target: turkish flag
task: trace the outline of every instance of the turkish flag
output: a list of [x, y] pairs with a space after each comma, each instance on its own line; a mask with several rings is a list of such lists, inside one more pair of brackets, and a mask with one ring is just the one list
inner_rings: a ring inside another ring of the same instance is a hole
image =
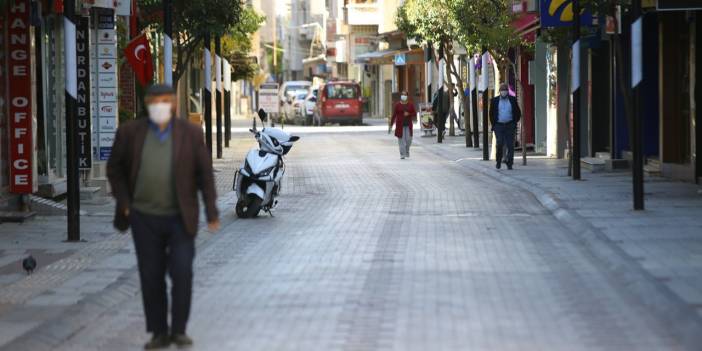
[[125, 49], [125, 55], [127, 60], [133, 69], [136, 77], [143, 87], [151, 82], [153, 78], [153, 67], [152, 56], [149, 42], [145, 34], [141, 34], [128, 43]]

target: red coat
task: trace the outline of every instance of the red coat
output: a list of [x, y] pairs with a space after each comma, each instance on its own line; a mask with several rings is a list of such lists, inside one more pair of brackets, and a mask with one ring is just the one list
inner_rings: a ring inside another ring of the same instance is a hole
[[[403, 132], [403, 125], [405, 120], [409, 120], [409, 126], [410, 136], [413, 136], [413, 126], [415, 119], [416, 121], [417, 113], [413, 103], [409, 102], [405, 104], [399, 102], [394, 105], [392, 118], [390, 124], [395, 124], [395, 136], [401, 139]], [[404, 112], [408, 112], [408, 116], [404, 116]]]

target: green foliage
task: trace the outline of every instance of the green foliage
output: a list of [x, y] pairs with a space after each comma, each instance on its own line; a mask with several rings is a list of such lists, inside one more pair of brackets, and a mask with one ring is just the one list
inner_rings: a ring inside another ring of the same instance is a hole
[[[173, 12], [173, 26], [174, 66], [175, 70], [173, 78], [176, 83], [186, 71], [201, 46], [205, 34], [210, 34], [212, 39], [217, 35], [223, 36], [236, 31], [239, 23], [244, 23], [246, 29], [252, 20], [259, 19], [248, 14], [241, 0], [172, 0]], [[162, 0], [138, 0], [138, 7], [140, 11], [140, 21], [143, 27], [159, 31], [163, 31], [163, 21]]]

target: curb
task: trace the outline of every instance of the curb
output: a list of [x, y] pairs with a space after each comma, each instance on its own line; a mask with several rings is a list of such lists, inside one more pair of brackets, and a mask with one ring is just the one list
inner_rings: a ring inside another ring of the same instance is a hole
[[[516, 187], [532, 195], [560, 223], [576, 236], [576, 240], [592, 255], [593, 261], [607, 272], [622, 292], [631, 296], [640, 304], [642, 310], [653, 315], [670, 330], [683, 347], [692, 350], [698, 349], [702, 342], [702, 319], [689, 305], [642, 267], [618, 245], [588, 221], [567, 207], [557, 195], [535, 183], [520, 179], [464, 159], [458, 159], [455, 164], [465, 166], [488, 177]], [[447, 159], [445, 154], [440, 153], [441, 150], [422, 143], [424, 149], [437, 156]]]
[[[141, 289], [136, 264], [121, 274], [116, 280], [101, 291], [89, 295], [75, 304], [68, 307], [57, 316], [45, 321], [6, 344], [0, 346], [0, 351], [15, 351], [19, 350], [44, 351], [53, 350], [69, 339], [91, 322], [108, 312], [112, 308], [129, 300], [138, 295]], [[228, 209], [233, 197], [236, 200], [236, 194], [232, 191], [225, 194], [218, 199], [218, 207], [222, 210], [220, 216], [221, 222], [221, 230], [233, 223], [237, 220]], [[211, 239], [217, 236], [207, 236], [200, 234], [196, 239], [196, 250], [202, 250], [213, 243]], [[200, 225], [200, 229], [206, 227], [204, 223]]]

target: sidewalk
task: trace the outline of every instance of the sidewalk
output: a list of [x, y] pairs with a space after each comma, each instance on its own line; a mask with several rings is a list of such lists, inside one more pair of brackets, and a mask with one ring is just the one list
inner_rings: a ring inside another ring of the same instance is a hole
[[[66, 243], [66, 216], [38, 216], [24, 223], [3, 223], [0, 227], [0, 326], [0, 348], [22, 335], [31, 334], [33, 329], [46, 327], [47, 322], [64, 315], [75, 313], [81, 314], [79, 319], [87, 321], [107, 308], [138, 294], [139, 285], [136, 276], [136, 261], [131, 236], [118, 233], [112, 228], [112, 218], [114, 206], [112, 199], [104, 197], [81, 203], [81, 242]], [[224, 149], [224, 159], [214, 161], [218, 201], [223, 227], [235, 220], [231, 213], [237, 197], [231, 191], [234, 170], [239, 164], [250, 144], [233, 138], [231, 148]], [[64, 333], [73, 333], [75, 326], [51, 326], [52, 340], [40, 339], [32, 349], [46, 349], [53, 341], [65, 339]], [[28, 276], [22, 269], [21, 261], [30, 254], [37, 259], [38, 267], [34, 274]], [[200, 230], [197, 247], [202, 246], [213, 236], [204, 230]]]
[[[645, 178], [645, 211], [633, 211], [631, 172], [593, 173], [583, 170], [581, 182], [567, 176], [568, 161], [541, 157], [531, 157], [523, 167], [521, 154], [516, 156], [514, 170], [496, 170], [494, 160], [482, 161], [482, 149], [466, 148], [462, 137], [447, 137], [444, 144], [437, 144], [435, 139], [415, 138], [419, 144], [438, 155], [472, 170], [477, 171], [531, 192], [557, 219], [580, 236], [582, 243], [620, 279], [630, 284], [631, 290], [638, 295], [644, 305], [673, 321], [680, 318], [690, 318], [700, 321], [702, 316], [702, 186], [656, 177]], [[667, 301], [660, 301], [652, 296], [661, 294], [667, 297]], [[660, 294], [647, 294], [654, 288]], [[679, 308], [670, 309], [671, 303]]]

